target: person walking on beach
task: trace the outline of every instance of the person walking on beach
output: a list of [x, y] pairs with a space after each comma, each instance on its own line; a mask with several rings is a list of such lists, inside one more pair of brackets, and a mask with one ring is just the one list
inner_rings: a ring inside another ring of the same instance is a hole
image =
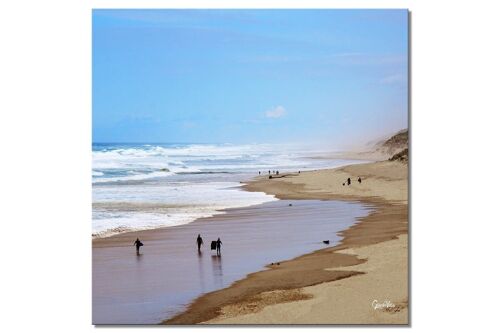
[[358, 183], [362, 184], [361, 183], [362, 181], [360, 177], [358, 175]]
[[347, 180], [347, 185], [350, 185], [351, 184], [351, 180], [349, 177]]
[[134, 243], [134, 244], [136, 248], [136, 254], [139, 255], [140, 253], [140, 247], [144, 245], [143, 244], [139, 239], [138, 237], [135, 242]]
[[200, 249], [202, 244], [203, 244], [203, 240], [200, 234], [198, 234], [197, 240], [198, 252], [202, 252], [201, 251]]
[[220, 255], [221, 253], [221, 247], [222, 243], [219, 237], [217, 241], [216, 240], [216, 245], [217, 255]]

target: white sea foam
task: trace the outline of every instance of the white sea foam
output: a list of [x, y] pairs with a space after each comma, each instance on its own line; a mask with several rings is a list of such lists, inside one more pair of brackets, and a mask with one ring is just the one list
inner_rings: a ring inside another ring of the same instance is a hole
[[[156, 171], [156, 172], [132, 174], [120, 177], [116, 177], [98, 178], [93, 180], [94, 183], [115, 182], [116, 181], [130, 181], [139, 180], [152, 179], [156, 178], [165, 177], [173, 174], [172, 172]], [[103, 176], [103, 173], [99, 174]]]
[[[305, 154], [275, 145], [202, 145], [196, 144], [194, 145], [172, 146], [156, 146], [150, 145], [138, 147], [114, 146], [107, 148], [93, 151], [93, 183], [116, 181], [139, 180], [168, 176], [170, 172], [174, 174], [179, 173], [190, 173], [208, 171], [242, 171], [251, 172], [273, 168], [289, 169], [298, 168], [305, 168], [315, 163], [311, 160], [303, 158]], [[130, 174], [131, 170], [134, 174]]]
[[[100, 144], [93, 147], [93, 234], [100, 236], [106, 236], [119, 232], [178, 225], [191, 222], [198, 218], [218, 214], [222, 209], [253, 205], [277, 199], [263, 193], [248, 192], [238, 189], [239, 181], [252, 175], [269, 170], [277, 170], [281, 172], [323, 168], [347, 164], [342, 161], [307, 158], [312, 152], [306, 149], [298, 149], [283, 145], [256, 144], [252, 145], [204, 144], [175, 145], [171, 144], [157, 145], [130, 145]], [[117, 203], [124, 209], [106, 208], [106, 203]], [[151, 210], [150, 203], [164, 205], [162, 209]]]
[[[174, 226], [191, 222], [199, 218], [221, 214], [223, 209], [254, 205], [278, 199], [273, 196], [258, 192], [247, 192], [239, 189], [240, 184], [228, 182], [215, 183], [196, 184], [186, 183], [177, 183], [166, 186], [160, 184], [143, 187], [138, 187], [134, 185], [118, 186], [95, 186], [93, 192], [93, 200], [95, 204], [93, 211], [93, 235], [99, 237], [104, 237], [121, 232]], [[166, 204], [162, 205], [140, 204], [147, 203]]]

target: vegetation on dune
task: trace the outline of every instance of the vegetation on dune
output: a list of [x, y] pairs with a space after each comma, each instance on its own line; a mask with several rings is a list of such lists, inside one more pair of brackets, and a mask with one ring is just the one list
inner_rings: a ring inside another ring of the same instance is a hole
[[391, 161], [396, 161], [407, 162], [409, 154], [408, 149], [408, 128], [400, 131], [382, 143], [380, 145], [377, 151], [382, 152], [390, 156], [388, 160]]
[[405, 150], [399, 151], [401, 152], [394, 154], [391, 158], [390, 156], [389, 161], [396, 161], [407, 162], [408, 160], [408, 148], [403, 149]]

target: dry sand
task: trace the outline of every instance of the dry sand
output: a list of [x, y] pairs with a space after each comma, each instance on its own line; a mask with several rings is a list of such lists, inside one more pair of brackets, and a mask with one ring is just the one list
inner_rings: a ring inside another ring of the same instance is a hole
[[[373, 213], [362, 219], [352, 227], [342, 232], [343, 241], [335, 247], [317, 251], [274, 266], [267, 270], [251, 274], [228, 288], [212, 292], [200, 297], [191, 304], [187, 311], [166, 321], [165, 324], [190, 324], [195, 323], [218, 324], [408, 324], [408, 205], [408, 165], [398, 162], [376, 162], [343, 167], [337, 169], [285, 174], [277, 178], [260, 177], [245, 186], [248, 191], [262, 191], [273, 194], [282, 199], [335, 199], [360, 201], [372, 205], [376, 208]], [[352, 184], [343, 186], [347, 176], [351, 178]], [[363, 179], [361, 185], [357, 181], [358, 175]]]
[[[345, 270], [362, 272], [366, 273], [349, 278], [298, 289], [282, 290], [261, 294], [258, 299], [222, 307], [222, 314], [217, 318], [207, 322], [215, 324], [408, 324], [408, 314], [407, 247], [407, 235], [400, 235], [398, 239], [362, 247], [337, 251], [343, 253], [354, 255], [367, 261], [358, 265], [346, 267], [333, 267], [326, 270], [340, 271]], [[391, 301], [392, 305], [388, 307], [374, 309], [375, 304], [382, 304], [386, 301]]]
[[[284, 174], [270, 180], [266, 177], [260, 177], [244, 187], [250, 191], [263, 191], [267, 193], [274, 194], [279, 198], [286, 199], [337, 199], [342, 198], [360, 200], [377, 198], [389, 202], [407, 204], [408, 178], [408, 171], [407, 164], [396, 162], [385, 161], [363, 164], [357, 164], [330, 170], [325, 170], [288, 174]], [[350, 186], [341, 186], [349, 176], [352, 182]], [[362, 178], [361, 185], [357, 181], [358, 176]]]

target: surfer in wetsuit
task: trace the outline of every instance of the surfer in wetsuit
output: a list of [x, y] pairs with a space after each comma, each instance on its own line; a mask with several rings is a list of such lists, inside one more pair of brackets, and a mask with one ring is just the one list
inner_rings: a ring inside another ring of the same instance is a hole
[[136, 253], [137, 255], [141, 254], [139, 252], [141, 246], [143, 246], [143, 244], [139, 239], [138, 237], [135, 242], [134, 243], [134, 244], [136, 248]]
[[200, 235], [199, 233], [197, 239], [198, 252], [202, 252], [201, 251], [200, 249], [202, 244], [203, 244], [203, 240], [201, 236]]
[[217, 241], [216, 240], [216, 245], [217, 255], [220, 255], [221, 253], [221, 245], [222, 243], [219, 237]]

